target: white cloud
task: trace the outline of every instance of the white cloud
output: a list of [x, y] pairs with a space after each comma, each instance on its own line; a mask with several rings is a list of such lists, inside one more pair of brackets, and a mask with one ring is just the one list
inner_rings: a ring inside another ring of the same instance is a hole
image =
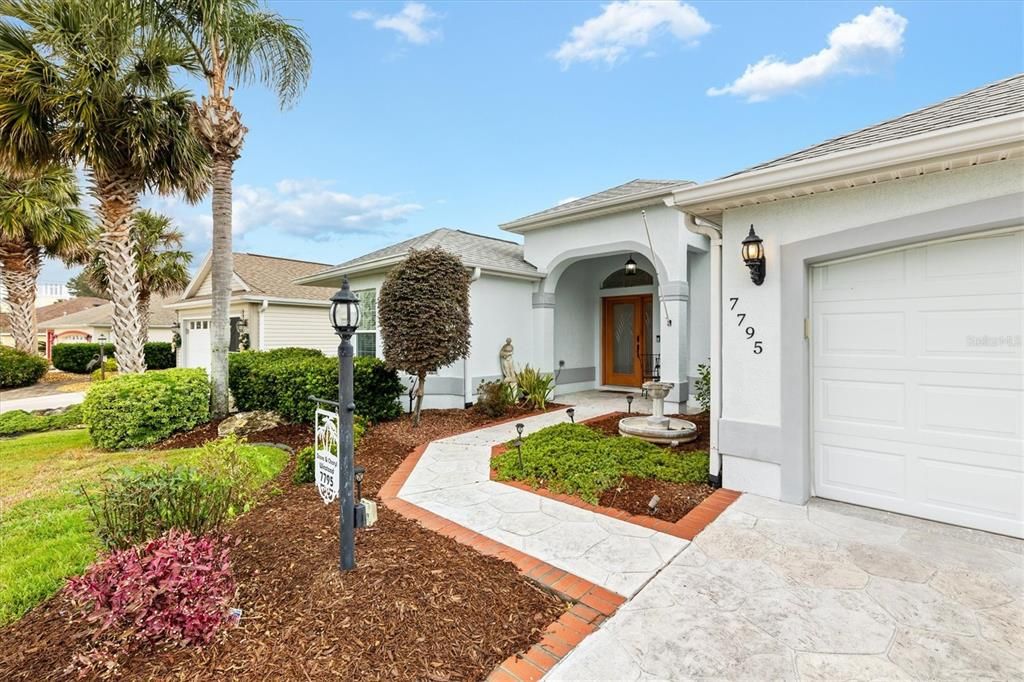
[[562, 64], [563, 70], [575, 62], [586, 61], [603, 61], [611, 66], [625, 57], [630, 49], [646, 47], [655, 36], [667, 31], [677, 39], [689, 45], [696, 43], [696, 38], [709, 32], [711, 26], [694, 7], [676, 0], [618, 0], [604, 6], [601, 14], [572, 29], [569, 37], [552, 56]]
[[408, 42], [419, 45], [426, 44], [441, 37], [441, 29], [427, 25], [440, 16], [421, 2], [408, 2], [399, 13], [388, 15], [377, 15], [366, 10], [360, 10], [352, 13], [351, 17], [356, 20], [373, 22], [373, 26], [378, 29], [387, 29], [396, 31]]
[[[331, 182], [315, 179], [304, 180], [284, 179], [270, 186], [237, 185], [233, 191], [233, 234], [238, 237], [257, 230], [268, 229], [318, 241], [327, 240], [340, 235], [375, 234], [388, 226], [400, 225], [423, 207], [418, 204], [403, 201], [393, 195], [369, 194], [356, 195], [334, 190]], [[208, 202], [193, 207], [176, 197], [146, 196], [144, 205], [172, 217], [185, 233], [188, 244], [199, 252], [208, 247], [213, 225]]]
[[756, 64], [748, 65], [744, 73], [728, 86], [708, 89], [707, 94], [713, 96], [728, 94], [746, 97], [749, 102], [763, 101], [838, 74], [868, 72], [879, 59], [895, 57], [902, 53], [903, 37], [908, 21], [889, 7], [877, 6], [869, 14], [856, 16], [851, 22], [841, 23], [828, 35], [828, 47], [795, 63], [785, 62], [774, 56], [766, 56]]

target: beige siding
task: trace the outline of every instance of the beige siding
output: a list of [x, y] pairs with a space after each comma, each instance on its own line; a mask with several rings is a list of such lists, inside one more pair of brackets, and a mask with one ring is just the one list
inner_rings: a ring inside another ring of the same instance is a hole
[[[212, 277], [208, 274], [202, 282], [193, 296], [195, 297], [212, 295]], [[232, 282], [232, 291], [245, 291], [245, 284], [239, 279], [237, 275], [233, 275]]]
[[338, 339], [329, 323], [327, 306], [302, 306], [275, 304], [271, 302], [263, 318], [263, 350], [286, 347], [301, 347], [316, 348], [327, 354], [337, 353]]

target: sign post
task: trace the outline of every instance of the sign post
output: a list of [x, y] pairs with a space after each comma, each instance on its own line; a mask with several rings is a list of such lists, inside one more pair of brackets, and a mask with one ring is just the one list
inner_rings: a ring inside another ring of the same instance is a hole
[[337, 413], [317, 407], [315, 414], [315, 480], [318, 492], [326, 505], [337, 499], [339, 492], [339, 458], [338, 417]]

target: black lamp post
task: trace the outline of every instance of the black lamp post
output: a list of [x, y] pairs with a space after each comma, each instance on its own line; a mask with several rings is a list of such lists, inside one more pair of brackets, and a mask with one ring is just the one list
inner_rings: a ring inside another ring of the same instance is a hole
[[351, 338], [358, 326], [360, 314], [358, 297], [351, 291], [346, 275], [340, 290], [331, 297], [330, 316], [331, 323], [341, 340], [338, 348], [339, 368], [338, 400], [339, 414], [339, 475], [340, 479], [339, 510], [340, 569], [344, 571], [355, 569], [354, 544], [354, 517], [355, 513], [354, 484], [354, 441], [353, 418], [355, 408], [353, 390], [353, 349]]
[[763, 240], [755, 233], [753, 225], [751, 225], [748, 235], [742, 242], [741, 252], [743, 260], [750, 271], [751, 280], [756, 285], [760, 285], [764, 282], [765, 276], [765, 257], [764, 253]]

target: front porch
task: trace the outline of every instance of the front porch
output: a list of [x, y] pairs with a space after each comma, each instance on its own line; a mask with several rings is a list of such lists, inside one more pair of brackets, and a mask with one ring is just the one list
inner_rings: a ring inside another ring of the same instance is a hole
[[674, 384], [666, 403], [666, 410], [674, 414], [699, 410], [693, 403], [687, 405], [691, 380], [697, 376], [697, 365], [706, 360], [707, 306], [690, 307], [691, 283], [686, 280], [687, 274], [697, 277], [696, 287], [703, 287], [702, 270], [706, 263], [706, 254], [696, 251], [686, 254], [688, 269], [671, 275], [664, 264], [648, 256], [639, 243], [634, 249], [608, 246], [608, 252], [589, 257], [570, 257], [553, 267], [534, 295], [534, 345], [541, 367], [553, 370], [556, 384], [555, 397], [589, 391], [639, 394], [645, 381], [659, 380]]

